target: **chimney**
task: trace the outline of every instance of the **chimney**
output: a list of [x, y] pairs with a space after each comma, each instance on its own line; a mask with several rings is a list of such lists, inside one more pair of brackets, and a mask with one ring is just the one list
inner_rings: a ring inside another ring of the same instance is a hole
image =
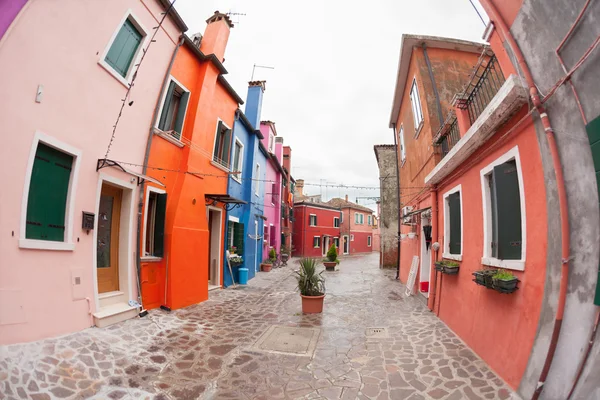
[[295, 189], [296, 193], [300, 195], [300, 196], [304, 196], [303, 192], [304, 180], [302, 179], [297, 179], [296, 182]]
[[253, 81], [249, 83], [248, 92], [246, 102], [245, 114], [248, 119], [252, 124], [255, 129], [260, 129], [260, 125], [262, 105], [263, 94], [265, 90], [265, 85], [266, 81]]
[[345, 197], [345, 201], [348, 202], [348, 196], [346, 193]]
[[214, 54], [222, 63], [224, 59], [224, 55], [228, 40], [231, 28], [233, 28], [233, 24], [227, 15], [219, 12], [220, 11], [215, 11], [214, 15], [206, 20], [207, 26], [203, 37], [200, 44], [200, 50], [207, 55]]

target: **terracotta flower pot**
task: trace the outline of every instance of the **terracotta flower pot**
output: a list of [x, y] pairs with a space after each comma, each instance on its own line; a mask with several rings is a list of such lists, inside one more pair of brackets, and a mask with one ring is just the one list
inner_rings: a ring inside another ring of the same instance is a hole
[[302, 311], [304, 314], [317, 313], [322, 313], [324, 300], [325, 295], [317, 296], [307, 296], [301, 295], [302, 301]]
[[272, 264], [266, 264], [262, 263], [261, 266], [261, 270], [264, 272], [270, 272], [272, 268]]
[[327, 271], [334, 271], [336, 266], [337, 266], [337, 262], [333, 261], [334, 262], [328, 261], [324, 261], [323, 264], [325, 267]]

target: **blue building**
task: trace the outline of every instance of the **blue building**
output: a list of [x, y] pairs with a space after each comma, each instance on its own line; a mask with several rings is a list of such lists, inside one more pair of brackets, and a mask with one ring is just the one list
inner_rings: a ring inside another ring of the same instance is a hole
[[[264, 203], [267, 151], [261, 143], [263, 136], [259, 129], [261, 115], [262, 101], [265, 85], [264, 81], [249, 82], [245, 113], [237, 109], [233, 130], [232, 153], [232, 172], [228, 180], [228, 194], [247, 203], [227, 211], [227, 229], [225, 235], [227, 249], [235, 247], [236, 254], [242, 255], [243, 265], [232, 267], [234, 278], [237, 283], [239, 268], [244, 267], [249, 270], [249, 279], [253, 278], [260, 268], [260, 264], [263, 258], [262, 251], [262, 237], [264, 218], [263, 212]], [[224, 287], [232, 285], [232, 279], [225, 257]]]

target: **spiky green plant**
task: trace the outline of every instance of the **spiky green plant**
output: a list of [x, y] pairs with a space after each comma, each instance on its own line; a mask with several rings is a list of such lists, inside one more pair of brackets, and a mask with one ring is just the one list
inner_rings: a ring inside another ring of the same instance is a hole
[[323, 271], [318, 274], [317, 269], [318, 261], [313, 258], [303, 258], [300, 262], [300, 270], [295, 271], [298, 284], [298, 289], [303, 296], [322, 296], [325, 292], [325, 280], [322, 275]]
[[500, 269], [493, 275], [493, 279], [508, 281], [515, 279], [515, 275], [510, 272], [506, 270]]

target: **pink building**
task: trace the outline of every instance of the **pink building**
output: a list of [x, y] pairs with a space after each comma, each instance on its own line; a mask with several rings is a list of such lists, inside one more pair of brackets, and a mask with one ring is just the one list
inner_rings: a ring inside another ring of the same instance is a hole
[[[92, 325], [102, 326], [138, 315], [139, 309], [127, 303], [138, 300], [136, 264], [137, 260], [139, 184], [145, 178], [141, 166], [144, 162], [150, 128], [167, 70], [185, 25], [173, 8], [159, 30], [128, 96], [127, 92], [143, 50], [148, 47], [155, 27], [170, 3], [166, 1], [30, 1], [20, 12], [0, 42], [0, 86], [4, 95], [0, 101], [0, 119], [8, 144], [0, 148], [1, 172], [0, 217], [5, 233], [0, 241], [0, 344], [30, 341], [81, 330]], [[126, 102], [113, 139], [111, 135], [124, 98]], [[109, 160], [121, 160], [135, 165], [113, 163]]]
[[269, 155], [266, 164], [266, 177], [264, 199], [264, 215], [267, 219], [264, 221], [263, 244], [263, 259], [268, 258], [270, 250], [273, 248], [278, 255], [280, 251], [281, 241], [281, 211], [282, 175], [284, 171], [282, 167], [283, 153], [283, 141], [277, 141], [277, 132], [275, 128], [275, 123], [270, 121], [261, 121], [260, 126], [260, 130], [264, 137], [262, 143], [267, 150]]
[[345, 199], [338, 198], [334, 198], [325, 203], [341, 210], [340, 233], [341, 237], [340, 250], [340, 254], [348, 254], [367, 253], [373, 251], [373, 226], [375, 218], [371, 209], [348, 201], [348, 196], [346, 195]]

